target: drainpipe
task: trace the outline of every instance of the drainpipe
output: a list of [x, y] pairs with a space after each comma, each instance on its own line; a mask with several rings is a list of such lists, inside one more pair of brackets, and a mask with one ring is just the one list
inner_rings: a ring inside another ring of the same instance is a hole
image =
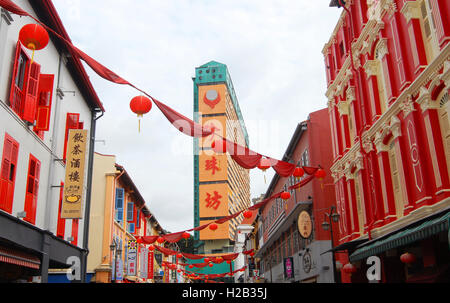
[[101, 113], [97, 118], [96, 115], [99, 111], [93, 110], [91, 117], [90, 137], [89, 150], [88, 167], [87, 174], [88, 172], [87, 180], [86, 201], [85, 208], [84, 221], [82, 254], [81, 267], [81, 283], [86, 283], [87, 267], [88, 244], [89, 234], [90, 210], [91, 200], [92, 186], [93, 164], [94, 155], [95, 139], [96, 125], [96, 121], [104, 115], [103, 111], [99, 112]]

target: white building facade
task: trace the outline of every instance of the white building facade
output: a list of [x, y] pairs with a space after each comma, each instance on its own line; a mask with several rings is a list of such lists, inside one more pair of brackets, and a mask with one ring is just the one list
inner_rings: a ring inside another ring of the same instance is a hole
[[[79, 59], [73, 56], [61, 40], [50, 33], [50, 42], [45, 48], [34, 53], [23, 46], [18, 39], [20, 29], [27, 24], [36, 22], [28, 17], [20, 17], [2, 9], [0, 23], [0, 149], [2, 160], [1, 166], [0, 209], [0, 254], [6, 255], [4, 259], [0, 259], [0, 281], [9, 281], [11, 275], [13, 280], [30, 280], [30, 277], [39, 276], [42, 282], [48, 282], [48, 268], [64, 268], [68, 258], [72, 256], [80, 259], [80, 268], [73, 279], [84, 281], [85, 277], [83, 269], [87, 252], [87, 238], [88, 216], [84, 215], [82, 219], [62, 219], [60, 213], [63, 187], [66, 167], [65, 158], [68, 129], [87, 129], [86, 161], [84, 168], [83, 201], [83, 215], [89, 210], [93, 148], [96, 120], [103, 114], [104, 109]], [[18, 0], [14, 3], [58, 32], [67, 39], [69, 38], [51, 1], [34, 1]], [[19, 257], [27, 261], [20, 265], [16, 261]]]

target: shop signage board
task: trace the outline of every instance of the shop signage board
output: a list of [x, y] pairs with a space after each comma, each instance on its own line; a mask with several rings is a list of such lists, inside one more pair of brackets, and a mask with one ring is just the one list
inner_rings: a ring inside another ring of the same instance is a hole
[[87, 140], [88, 142], [87, 130], [73, 129], [69, 129], [66, 155], [66, 164], [65, 179], [61, 214], [61, 218], [68, 219], [82, 219], [82, 215], [84, 180], [84, 172]]

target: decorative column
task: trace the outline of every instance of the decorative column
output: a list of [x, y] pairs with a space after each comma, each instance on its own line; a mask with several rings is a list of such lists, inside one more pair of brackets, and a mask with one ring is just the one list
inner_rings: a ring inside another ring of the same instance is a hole
[[364, 69], [367, 75], [367, 82], [369, 94], [370, 109], [371, 115], [371, 123], [375, 122], [381, 114], [380, 102], [379, 97], [379, 91], [377, 77], [379, 74], [379, 62], [376, 60], [369, 60], [364, 64]]
[[402, 132], [404, 135], [401, 140], [404, 146], [405, 152], [403, 155], [406, 163], [410, 170], [407, 176], [410, 187], [410, 193], [407, 206], [405, 208], [405, 215], [420, 206], [426, 204], [428, 200], [432, 198], [429, 194], [429, 183], [435, 181], [428, 177], [431, 173], [426, 170], [429, 160], [426, 154], [426, 148], [423, 143], [426, 143], [425, 134], [421, 132], [420, 120], [417, 112], [419, 105], [412, 100], [412, 96], [408, 96], [399, 104], [402, 111], [400, 119], [403, 120], [402, 127]]
[[[235, 268], [238, 269], [242, 268], [245, 264], [245, 256], [242, 252], [245, 245], [246, 236], [254, 229], [254, 227], [250, 225], [238, 225], [236, 229], [235, 238], [234, 254], [235, 253], [239, 253], [238, 257], [235, 260]], [[234, 278], [235, 282], [238, 282], [238, 279], [241, 274], [242, 273], [239, 272], [235, 273]]]
[[450, 185], [445, 152], [441, 131], [439, 119], [439, 105], [438, 101], [432, 101], [429, 90], [425, 87], [421, 87], [419, 96], [416, 102], [419, 104], [422, 112], [423, 121], [425, 125], [426, 136], [428, 149], [431, 159], [430, 165], [432, 166], [435, 187], [432, 194], [439, 195], [445, 194], [448, 195], [450, 191]]
[[348, 204], [349, 208], [350, 220], [349, 220], [351, 239], [353, 239], [359, 236], [359, 222], [357, 206], [357, 199], [356, 195], [354, 175], [352, 171], [356, 169], [351, 163], [347, 163], [345, 169], [345, 173], [347, 188], [349, 202]]
[[350, 133], [348, 120], [349, 108], [348, 104], [346, 100], [340, 99], [338, 104], [337, 104], [340, 120], [341, 127], [341, 131], [343, 142], [343, 149], [344, 153], [349, 150], [351, 146]]
[[[395, 200], [392, 177], [388, 151], [389, 151], [389, 146], [385, 145], [384, 141], [387, 130], [382, 133], [377, 132], [374, 142], [375, 146], [376, 146], [379, 169], [381, 187], [383, 204], [384, 212], [384, 216], [385, 224], [389, 223], [395, 220], [396, 218]], [[377, 202], [380, 204], [380, 201]]]
[[393, 138], [392, 138], [394, 145], [394, 151], [398, 174], [400, 190], [401, 190], [401, 201], [397, 201], [396, 213], [398, 218], [403, 215], [404, 209], [407, 205], [410, 196], [408, 188], [411, 184], [407, 183], [407, 178], [408, 172], [404, 169], [408, 166], [405, 162], [405, 158], [403, 155], [407, 154], [400, 142], [399, 138], [402, 136], [401, 125], [401, 121], [395, 116], [391, 116], [390, 129]]
[[401, 12], [405, 17], [407, 21], [407, 28], [409, 36], [410, 48], [413, 60], [414, 72], [416, 76], [421, 73], [427, 64], [426, 52], [425, 49], [420, 23], [421, 14], [419, 1], [405, 1], [403, 6]]

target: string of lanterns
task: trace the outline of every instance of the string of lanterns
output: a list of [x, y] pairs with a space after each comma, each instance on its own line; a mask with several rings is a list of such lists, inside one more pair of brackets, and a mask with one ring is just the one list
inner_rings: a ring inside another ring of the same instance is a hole
[[[206, 130], [193, 121], [180, 114], [161, 102], [157, 100], [144, 91], [125, 80], [93, 59], [77, 48], [69, 41], [34, 17], [9, 0], [0, 0], [0, 6], [13, 13], [23, 16], [28, 16], [40, 24], [28, 24], [22, 27], [19, 33], [19, 40], [26, 48], [32, 50], [32, 63], [33, 61], [35, 52], [46, 47], [49, 41], [49, 36], [47, 30], [50, 31], [65, 42], [68, 47], [91, 67], [97, 74], [105, 79], [118, 84], [127, 84], [141, 92], [145, 95], [134, 97], [130, 102], [130, 108], [133, 113], [137, 114], [138, 120], [138, 129], [140, 133], [140, 119], [152, 109], [152, 100], [174, 126], [177, 119], [185, 120], [192, 126], [192, 130], [187, 130], [182, 127], [177, 128], [180, 132], [196, 137], [200, 136], [204, 137], [214, 133], [210, 130]], [[244, 155], [234, 153], [230, 154], [237, 164], [244, 168], [249, 169], [257, 167], [265, 173], [268, 168], [273, 167], [279, 175], [284, 177], [293, 175], [297, 180], [303, 176], [305, 172], [304, 167], [297, 167], [291, 163], [271, 158], [254, 152], [245, 147], [238, 145], [234, 142], [233, 149], [240, 149], [245, 151]], [[250, 218], [252, 215], [251, 208], [256, 209], [261, 207], [274, 198], [280, 198], [286, 201], [291, 197], [289, 192], [284, 191], [276, 194], [258, 203], [258, 207], [253, 206], [244, 211], [240, 211], [223, 219], [218, 220], [190, 230], [199, 230], [208, 227], [213, 231], [218, 229], [218, 224], [221, 224], [242, 213], [245, 218]], [[187, 239], [191, 235], [185, 231], [157, 237], [156, 241], [161, 244], [175, 235], [178, 235], [168, 242], [178, 241], [182, 238]], [[229, 143], [227, 139], [220, 136], [222, 145], [213, 141], [212, 149], [221, 148], [222, 153], [228, 151]], [[325, 178], [326, 173], [320, 166], [317, 168], [309, 168], [313, 173], [307, 173], [321, 179]], [[292, 188], [300, 187], [300, 182]], [[266, 178], [264, 174], [265, 182]]]
[[[213, 134], [227, 141], [226, 139], [204, 128], [200, 125], [182, 115], [156, 99], [146, 92], [124, 79], [77, 48], [69, 41], [39, 20], [28, 13], [15, 4], [10, 0], [0, 0], [0, 6], [13, 13], [23, 16], [28, 16], [39, 24], [30, 24], [23, 27], [23, 33], [20, 41], [28, 48], [32, 50], [39, 50], [45, 47], [48, 43], [48, 30], [64, 41], [71, 51], [72, 51], [88, 64], [98, 75], [105, 79], [118, 84], [125, 84], [131, 86], [146, 96], [135, 96], [130, 102], [130, 107], [133, 112], [137, 114], [139, 118], [150, 111], [152, 106], [152, 100], [171, 123], [180, 131], [188, 135], [195, 137], [204, 137]], [[257, 157], [251, 157], [251, 162], [260, 157], [252, 168], [257, 167], [264, 171], [273, 166], [277, 172], [282, 176], [287, 176], [276, 168], [278, 167], [284, 170], [290, 171], [288, 175], [293, 174], [290, 170], [293, 164], [256, 153], [240, 145], [234, 144], [238, 149], [245, 150]], [[247, 157], [241, 157], [241, 155], [232, 155], [233, 159], [244, 168], [248, 168]], [[179, 126], [177, 122], [183, 120], [193, 127], [189, 130]]]

